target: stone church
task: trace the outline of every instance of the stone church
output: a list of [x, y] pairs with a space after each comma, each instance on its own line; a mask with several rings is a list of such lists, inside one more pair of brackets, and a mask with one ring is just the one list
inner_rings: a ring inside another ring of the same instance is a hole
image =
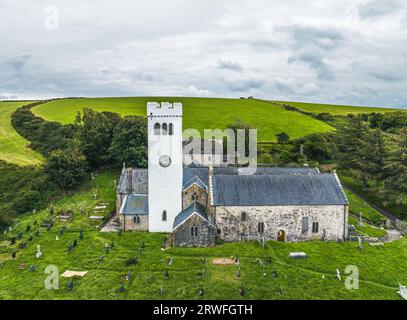
[[315, 168], [287, 168], [259, 167], [254, 173], [247, 168], [206, 166], [194, 163], [184, 167], [184, 160], [182, 134], [182, 103], [147, 103], [148, 129], [148, 169], [132, 168], [123, 167], [117, 190], [117, 212], [122, 230], [133, 230], [171, 233], [174, 246], [213, 246], [217, 240], [229, 241], [267, 240], [290, 241], [303, 241], [313, 239], [320, 239], [342, 241], [347, 238], [348, 212], [348, 202], [339, 180], [335, 173], [324, 174]]

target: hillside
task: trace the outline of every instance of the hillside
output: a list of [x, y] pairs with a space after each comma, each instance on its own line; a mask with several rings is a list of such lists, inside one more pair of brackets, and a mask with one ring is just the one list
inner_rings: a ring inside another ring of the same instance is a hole
[[284, 104], [292, 106], [304, 111], [314, 113], [316, 114], [321, 113], [329, 113], [332, 115], [346, 115], [350, 114], [371, 113], [373, 112], [384, 113], [399, 111], [407, 111], [406, 109], [386, 108], [355, 106], [336, 105], [328, 104], [308, 103], [298, 102], [276, 101], [272, 101], [282, 105]]
[[182, 98], [160, 97], [127, 97], [125, 98], [98, 98], [64, 99], [58, 100], [33, 108], [33, 112], [44, 119], [57, 121], [65, 124], [73, 122], [78, 111], [86, 107], [101, 111], [110, 111], [119, 113], [123, 115], [146, 115], [146, 102], [151, 101], [179, 101], [183, 103], [184, 109], [183, 129], [192, 128], [200, 130], [214, 128], [224, 129], [228, 124], [232, 124], [238, 119], [250, 125], [258, 130], [258, 141], [276, 141], [275, 133], [287, 132], [292, 139], [317, 132], [327, 132], [334, 129], [325, 123], [299, 113], [287, 111], [283, 107], [275, 106], [265, 102], [254, 100], [250, 100], [210, 98]]
[[41, 155], [32, 150], [27, 147], [28, 142], [15, 131], [11, 124], [11, 114], [19, 107], [30, 102], [0, 102], [0, 160], [2, 160], [19, 165], [35, 165], [41, 163], [43, 159]]

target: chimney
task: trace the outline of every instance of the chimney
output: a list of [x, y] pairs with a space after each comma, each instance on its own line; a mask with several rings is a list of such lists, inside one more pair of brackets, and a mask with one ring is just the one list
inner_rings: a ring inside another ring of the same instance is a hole
[[126, 177], [127, 182], [126, 185], [126, 192], [127, 194], [131, 194], [133, 191], [133, 184], [132, 173], [132, 168], [127, 168]]

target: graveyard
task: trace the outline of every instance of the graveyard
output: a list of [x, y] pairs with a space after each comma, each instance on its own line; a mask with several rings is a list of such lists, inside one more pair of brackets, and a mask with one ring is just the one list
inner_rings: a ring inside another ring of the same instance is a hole
[[[116, 170], [96, 171], [94, 178], [83, 185], [78, 191], [55, 202], [49, 208], [24, 215], [0, 238], [0, 299], [108, 299], [112, 300], [139, 299], [163, 300], [168, 299], [378, 299], [402, 299], [397, 293], [399, 285], [407, 283], [407, 238], [375, 246], [363, 242], [362, 249], [357, 242], [347, 242], [341, 243], [317, 241], [298, 243], [265, 242], [221, 243], [209, 248], [174, 248], [165, 244], [167, 235], [163, 233], [133, 232], [101, 232], [100, 228], [107, 220], [114, 206]], [[350, 264], [359, 268], [359, 289], [347, 290], [344, 284], [347, 275], [344, 270]], [[50, 264], [58, 268], [58, 289], [47, 289], [43, 283], [49, 274], [44, 271]], [[292, 257], [292, 252], [304, 252], [306, 256]], [[101, 220], [88, 219], [94, 215], [103, 216]]]

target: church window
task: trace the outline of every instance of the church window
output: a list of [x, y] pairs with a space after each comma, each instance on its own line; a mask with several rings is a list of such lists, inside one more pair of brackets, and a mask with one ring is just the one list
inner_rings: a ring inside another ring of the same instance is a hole
[[137, 216], [134, 216], [133, 220], [135, 224], [139, 224], [140, 222], [140, 217], [136, 215]]
[[167, 213], [165, 209], [162, 214], [162, 221], [167, 221]]
[[173, 135], [173, 125], [174, 124], [170, 123], [168, 129], [168, 130], [169, 133], [167, 134], [172, 135]]
[[198, 196], [196, 192], [194, 192], [191, 198], [192, 198], [193, 201], [196, 201], [198, 198]]
[[241, 212], [241, 219], [242, 221], [246, 221], [247, 219], [247, 212]]
[[168, 124], [164, 123], [162, 125], [162, 135], [167, 135], [168, 133], [167, 129], [167, 125]]
[[317, 222], [313, 222], [312, 227], [312, 232], [314, 233], [318, 233], [319, 229], [319, 223]]
[[258, 233], [263, 234], [264, 232], [264, 222], [259, 222], [258, 225]]
[[302, 234], [306, 235], [308, 232], [308, 227], [309, 229], [308, 224], [309, 218], [307, 217], [303, 217], [302, 220]]
[[191, 236], [194, 237], [198, 236], [198, 227], [194, 224], [191, 228]]
[[160, 135], [160, 125], [159, 123], [155, 123], [154, 126], [154, 135]]

